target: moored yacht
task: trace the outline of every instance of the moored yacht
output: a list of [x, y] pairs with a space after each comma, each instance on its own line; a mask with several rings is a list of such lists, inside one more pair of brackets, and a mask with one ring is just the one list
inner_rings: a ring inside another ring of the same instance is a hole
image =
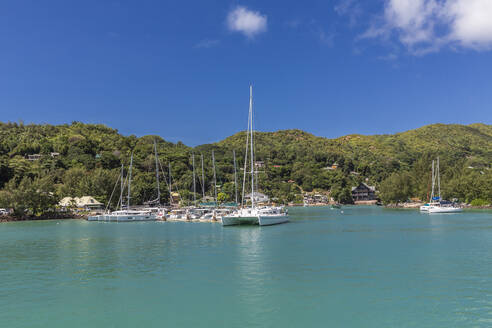
[[166, 219], [169, 221], [187, 221], [190, 219], [188, 211], [185, 209], [176, 209], [174, 210], [173, 210], [167, 215]]
[[[125, 186], [123, 176], [123, 165], [122, 167], [120, 176], [117, 180], [121, 179], [121, 183], [120, 198], [118, 205], [120, 206], [120, 210], [114, 211], [113, 212], [95, 216], [89, 216], [87, 221], [94, 221], [117, 222], [128, 222], [151, 221], [155, 221], [157, 218], [155, 214], [150, 210], [131, 210], [130, 207], [131, 183], [131, 177], [133, 161], [133, 152], [131, 155], [129, 171], [128, 176], [128, 189], [127, 202], [126, 209], [123, 209], [123, 191]], [[108, 208], [111, 201], [111, 196], [108, 204]]]
[[436, 179], [435, 162], [433, 159], [432, 163], [431, 182], [432, 183], [431, 190], [431, 194], [429, 203], [423, 204], [425, 205], [420, 206], [420, 211], [428, 212], [430, 208], [434, 208], [432, 207], [437, 206], [440, 204], [440, 189], [439, 192], [439, 197], [435, 197], [434, 194], [435, 185]]
[[463, 211], [463, 208], [457, 206], [453, 204], [454, 205], [445, 205], [441, 204], [438, 206], [433, 206], [427, 211], [430, 213], [458, 213]]
[[[437, 159], [437, 166], [435, 170], [434, 165], [434, 160], [432, 163], [432, 183], [431, 202], [428, 203], [420, 207], [420, 211], [425, 211], [429, 213], [455, 213], [462, 212], [462, 208], [451, 202], [447, 201], [443, 201], [441, 197], [440, 179], [439, 166], [439, 156]], [[438, 196], [434, 196], [434, 188], [437, 179]]]
[[117, 210], [119, 211], [114, 211], [108, 214], [100, 215], [98, 221], [119, 222], [126, 222], [149, 221], [156, 221], [156, 216], [150, 211], [128, 210]]
[[281, 208], [269, 206], [260, 207], [255, 204], [255, 187], [257, 186], [257, 182], [255, 182], [255, 175], [254, 154], [253, 127], [253, 109], [252, 86], [250, 86], [250, 93], [249, 112], [247, 138], [246, 146], [245, 161], [243, 184], [243, 204], [244, 202], [244, 189], [246, 178], [248, 158], [248, 151], [250, 154], [250, 163], [251, 169], [249, 173], [251, 174], [251, 207], [241, 207], [232, 213], [222, 216], [220, 219], [223, 226], [228, 226], [245, 224], [256, 225], [273, 225], [289, 222], [288, 213]]

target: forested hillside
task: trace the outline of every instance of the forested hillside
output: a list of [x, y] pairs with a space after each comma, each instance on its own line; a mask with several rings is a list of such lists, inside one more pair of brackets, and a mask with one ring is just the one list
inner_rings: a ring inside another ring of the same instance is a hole
[[[375, 186], [381, 191], [380, 196], [385, 202], [403, 201], [410, 197], [426, 198], [429, 190], [431, 160], [440, 157], [443, 195], [447, 198], [457, 198], [463, 201], [492, 202], [492, 126], [483, 124], [461, 125], [436, 124], [393, 135], [377, 135], [373, 136], [351, 135], [333, 139], [321, 138], [299, 130], [288, 130], [273, 132], [259, 132], [255, 134], [256, 160], [265, 163], [259, 170], [259, 189], [282, 202], [299, 201], [301, 191], [330, 190], [335, 198], [344, 202], [350, 202], [350, 188], [362, 181]], [[128, 166], [132, 149], [134, 154], [132, 202], [136, 204], [156, 198], [155, 161], [153, 145], [155, 139], [162, 168], [161, 175], [162, 203], [168, 202], [169, 163], [171, 163], [172, 191], [179, 191], [184, 202], [192, 199], [192, 154], [195, 154], [197, 181], [197, 198], [201, 198], [202, 188], [200, 155], [204, 157], [205, 181], [204, 187], [206, 195], [213, 195], [211, 152], [215, 153], [218, 185], [231, 200], [234, 194], [233, 161], [232, 150], [236, 151], [239, 175], [244, 162], [245, 133], [241, 132], [217, 143], [201, 145], [194, 148], [182, 144], [168, 142], [158, 136], [122, 136], [118, 131], [105, 126], [74, 122], [69, 125], [27, 125], [16, 123], [0, 123], [0, 207], [13, 207], [19, 211], [29, 210], [34, 213], [41, 213], [56, 204], [61, 197], [91, 195], [106, 204], [120, 172], [121, 165]], [[337, 164], [337, 169], [328, 169]], [[242, 183], [242, 176], [237, 180]]]

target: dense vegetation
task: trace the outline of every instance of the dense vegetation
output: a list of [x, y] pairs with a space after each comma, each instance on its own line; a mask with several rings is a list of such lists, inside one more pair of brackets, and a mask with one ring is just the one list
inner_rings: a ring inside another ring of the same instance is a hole
[[[103, 203], [107, 203], [123, 164], [127, 170], [132, 150], [134, 154], [132, 189], [132, 203], [143, 203], [156, 197], [155, 161], [152, 144], [156, 141], [161, 165], [161, 203], [168, 203], [169, 162], [171, 163], [172, 191], [179, 191], [182, 201], [192, 201], [192, 154], [195, 154], [197, 181], [197, 198], [201, 199], [202, 187], [200, 154], [204, 157], [205, 179], [204, 189], [207, 196], [213, 195], [212, 150], [215, 154], [217, 177], [221, 201], [234, 200], [233, 149], [237, 156], [239, 191], [241, 189], [244, 160], [245, 133], [241, 132], [217, 143], [192, 148], [180, 143], [170, 143], [157, 136], [122, 136], [118, 131], [105, 126], [74, 122], [69, 125], [25, 125], [21, 123], [0, 123], [0, 206], [14, 208], [18, 214], [28, 212], [35, 214], [43, 213], [54, 207], [62, 197], [91, 195]], [[474, 124], [468, 126], [436, 124], [397, 134], [369, 136], [351, 135], [335, 139], [317, 137], [299, 130], [255, 133], [256, 160], [263, 161], [265, 165], [259, 169], [259, 189], [280, 202], [300, 201], [302, 192], [317, 190], [331, 191], [332, 196], [342, 202], [351, 202], [350, 188], [363, 181], [378, 188], [380, 198], [387, 203], [404, 201], [411, 197], [426, 199], [429, 191], [431, 161], [439, 155], [441, 163], [442, 190], [443, 196], [477, 204], [492, 203], [492, 125]], [[28, 155], [41, 154], [40, 160], [28, 160]], [[336, 162], [339, 167], [335, 170], [326, 169]], [[116, 204], [118, 197], [113, 197], [112, 207]]]

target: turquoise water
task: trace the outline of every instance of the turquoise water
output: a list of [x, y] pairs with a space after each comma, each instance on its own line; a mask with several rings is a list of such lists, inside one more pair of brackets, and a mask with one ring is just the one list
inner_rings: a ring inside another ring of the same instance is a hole
[[392, 210], [375, 207], [348, 207], [341, 211], [324, 208], [294, 208], [290, 210], [292, 223], [269, 227], [236, 227], [222, 228], [219, 224], [199, 223], [100, 223], [74, 220], [12, 223], [0, 224], [0, 327], [492, 327], [492, 212], [478, 211], [459, 214], [422, 214], [412, 210]]

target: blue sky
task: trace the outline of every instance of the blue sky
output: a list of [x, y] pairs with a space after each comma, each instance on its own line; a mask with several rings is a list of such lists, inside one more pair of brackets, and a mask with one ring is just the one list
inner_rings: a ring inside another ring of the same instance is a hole
[[299, 128], [320, 136], [335, 137], [351, 133], [372, 134], [394, 133], [437, 122], [456, 123], [492, 122], [492, 2], [488, 0], [423, 0], [251, 1], [52, 1], [5, 0], [0, 3], [0, 120], [56, 124], [77, 121], [106, 124], [127, 135], [157, 134], [170, 141], [181, 141], [190, 145], [217, 141], [247, 127], [248, 85], [253, 82], [257, 129], [265, 131]]

